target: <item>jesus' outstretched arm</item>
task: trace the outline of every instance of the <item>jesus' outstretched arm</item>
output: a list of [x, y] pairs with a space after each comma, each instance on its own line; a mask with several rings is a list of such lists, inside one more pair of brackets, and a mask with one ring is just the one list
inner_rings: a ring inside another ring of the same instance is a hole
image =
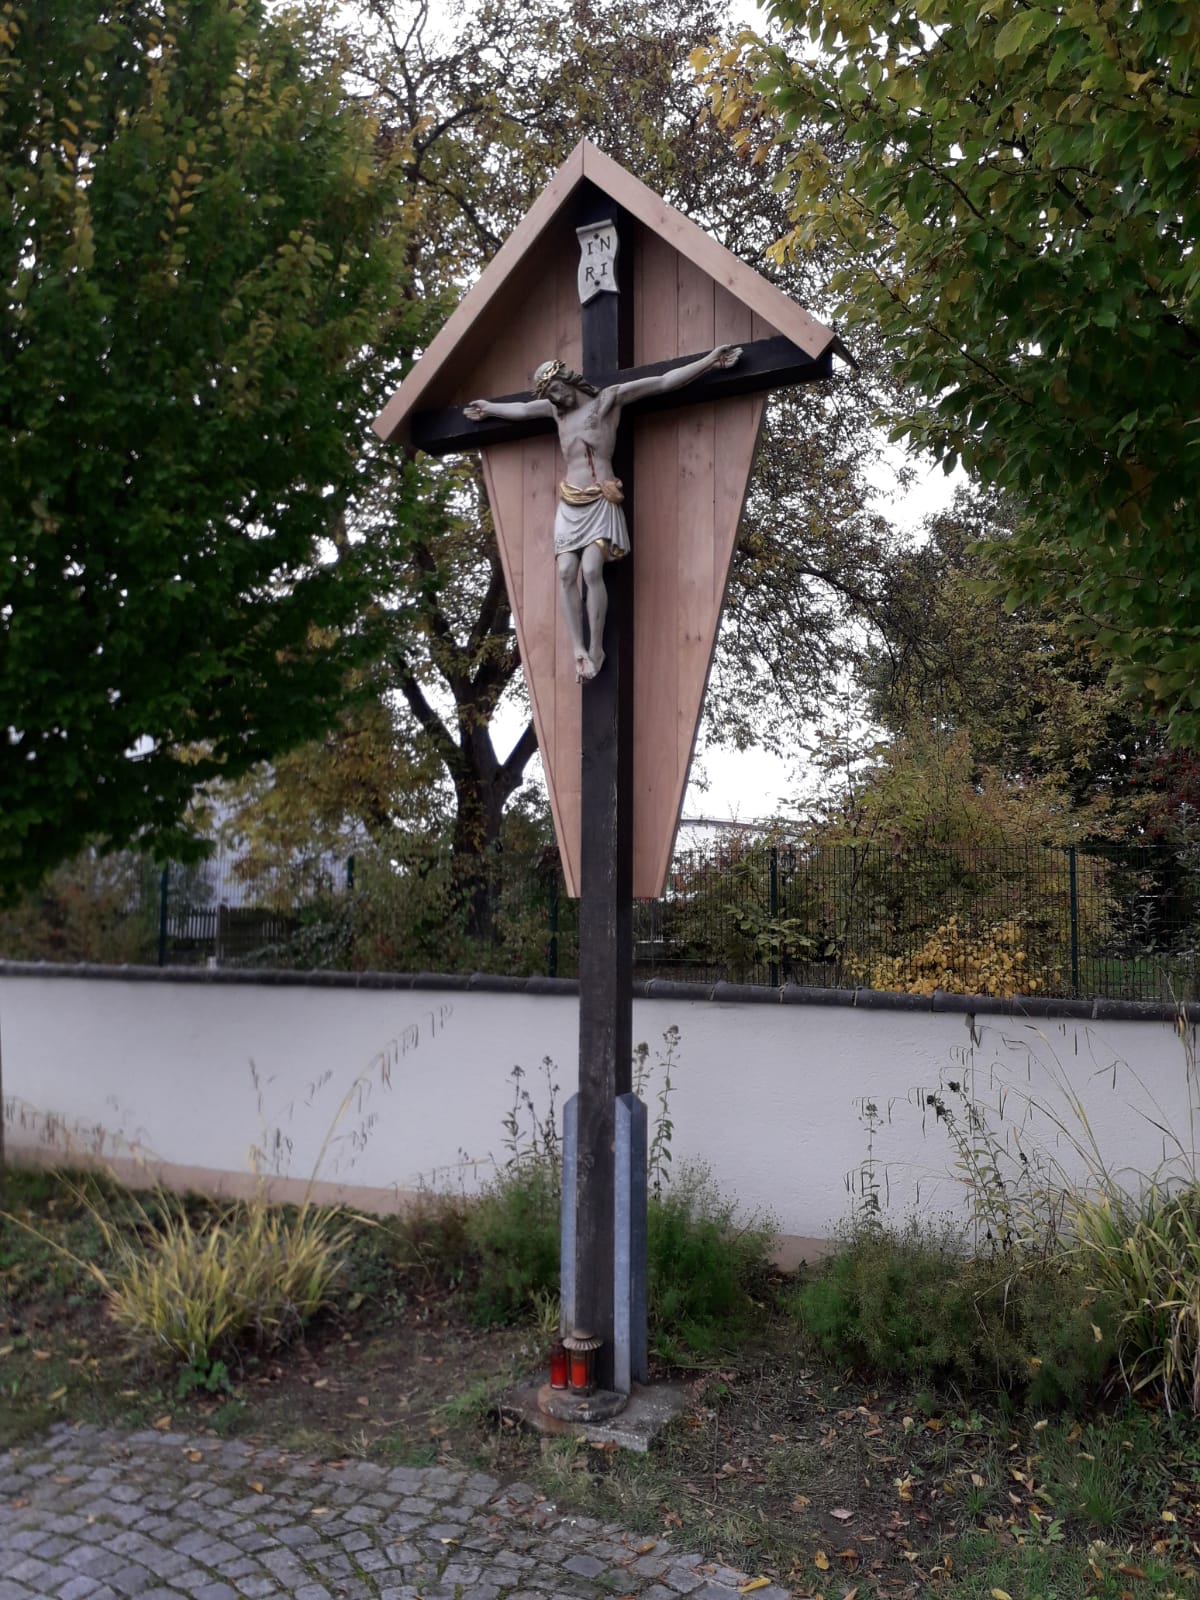
[[666, 393], [685, 386], [712, 369], [733, 367], [741, 357], [741, 347], [723, 343], [707, 355], [658, 375], [634, 380], [615, 386], [614, 400], [617, 405], [624, 406], [647, 396]]
[[463, 407], [464, 413], [471, 421], [481, 421], [488, 417], [517, 421], [545, 417], [553, 418], [556, 414], [555, 409], [549, 400], [540, 398], [528, 402], [498, 402], [480, 398]]

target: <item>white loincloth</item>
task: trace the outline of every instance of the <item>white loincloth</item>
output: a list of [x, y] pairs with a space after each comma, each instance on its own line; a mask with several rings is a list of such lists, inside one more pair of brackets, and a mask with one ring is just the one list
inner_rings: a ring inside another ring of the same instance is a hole
[[616, 560], [628, 553], [630, 542], [622, 505], [602, 496], [587, 504], [574, 506], [560, 497], [557, 505], [554, 532], [555, 555], [581, 551], [594, 543], [602, 543], [606, 560]]

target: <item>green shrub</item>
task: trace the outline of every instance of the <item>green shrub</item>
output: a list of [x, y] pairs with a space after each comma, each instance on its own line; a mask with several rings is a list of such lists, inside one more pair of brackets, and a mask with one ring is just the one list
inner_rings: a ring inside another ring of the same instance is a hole
[[652, 1350], [663, 1359], [685, 1364], [689, 1354], [707, 1356], [736, 1344], [747, 1332], [754, 1304], [752, 1293], [765, 1277], [768, 1251], [776, 1233], [773, 1223], [762, 1217], [739, 1219], [736, 1205], [721, 1195], [707, 1167], [686, 1163], [660, 1198], [650, 1201], [648, 1220], [648, 1310]]
[[1086, 1292], [1083, 1276], [1074, 1263], [1008, 1254], [987, 1258], [965, 1255], [953, 1229], [937, 1233], [912, 1224], [903, 1233], [876, 1227], [853, 1232], [846, 1245], [790, 1302], [792, 1313], [833, 1361], [881, 1377], [1008, 1393], [1044, 1410], [1077, 1404], [1097, 1395], [1114, 1350], [1098, 1300]]
[[473, 1314], [484, 1325], [515, 1321], [535, 1312], [539, 1297], [557, 1293], [560, 1255], [560, 1170], [556, 1162], [540, 1159], [519, 1162], [501, 1172], [467, 1211], [466, 1234], [474, 1255], [477, 1280], [472, 1299]]

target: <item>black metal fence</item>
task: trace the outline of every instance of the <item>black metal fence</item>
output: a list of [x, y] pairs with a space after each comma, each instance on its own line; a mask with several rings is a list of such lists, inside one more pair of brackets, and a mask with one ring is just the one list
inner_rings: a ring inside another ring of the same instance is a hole
[[[1200, 866], [1171, 851], [1122, 847], [1103, 849], [993, 846], [935, 852], [865, 846], [802, 845], [741, 837], [676, 855], [665, 896], [635, 906], [635, 971], [642, 976], [885, 989], [1175, 999], [1200, 997]], [[0, 957], [317, 968], [575, 974], [577, 959], [577, 905], [566, 896], [553, 850], [534, 860], [495, 858], [479, 873], [437, 854], [398, 862], [355, 856], [293, 873], [250, 877], [236, 859], [219, 854], [196, 866], [155, 868], [132, 856], [90, 860], [58, 874], [35, 900], [0, 918]]]

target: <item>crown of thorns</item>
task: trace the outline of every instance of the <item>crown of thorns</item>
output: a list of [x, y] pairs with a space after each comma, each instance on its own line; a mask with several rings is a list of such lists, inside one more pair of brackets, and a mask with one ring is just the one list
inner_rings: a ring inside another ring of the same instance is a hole
[[546, 362], [539, 366], [534, 375], [534, 389], [539, 398], [544, 398], [551, 383], [557, 380], [593, 397], [598, 394], [597, 388], [586, 380], [582, 374], [567, 367], [563, 361], [555, 359]]

